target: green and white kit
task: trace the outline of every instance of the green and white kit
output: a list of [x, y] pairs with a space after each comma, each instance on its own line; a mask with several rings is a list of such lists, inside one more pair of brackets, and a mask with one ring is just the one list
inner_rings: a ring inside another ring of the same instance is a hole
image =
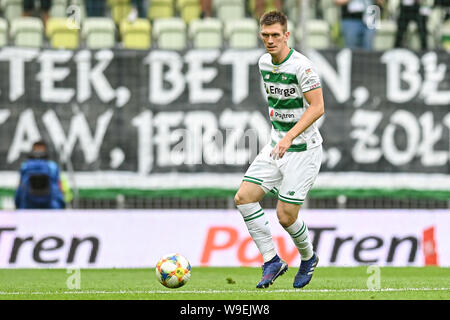
[[291, 48], [288, 56], [279, 64], [274, 64], [269, 53], [264, 54], [259, 60], [259, 66], [268, 100], [268, 107], [270, 119], [272, 126], [270, 143], [264, 147], [252, 163], [245, 174], [243, 180], [255, 183], [261, 186], [266, 192], [273, 191], [278, 193], [279, 200], [290, 203], [302, 204], [308, 192], [312, 186], [318, 174], [322, 159], [322, 138], [315, 122], [297, 137], [293, 141], [292, 145], [281, 159], [274, 159], [269, 155], [273, 148], [298, 121], [309, 106], [305, 98], [304, 93], [321, 87], [320, 79], [311, 61], [303, 55]]

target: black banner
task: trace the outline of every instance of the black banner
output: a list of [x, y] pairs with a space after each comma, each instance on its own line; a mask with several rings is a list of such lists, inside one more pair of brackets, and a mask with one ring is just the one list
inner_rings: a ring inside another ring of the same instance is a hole
[[[71, 160], [76, 171], [129, 171], [143, 174], [173, 172], [219, 172], [242, 173], [268, 138], [270, 131], [267, 107], [257, 63], [264, 49], [238, 51], [234, 50], [146, 51], [112, 50], [88, 51], [38, 50], [8, 47], [0, 50], [0, 170], [16, 171], [34, 141], [40, 138], [49, 140], [55, 160], [60, 155]], [[450, 142], [450, 55], [445, 52], [418, 53], [404, 49], [397, 49], [384, 52], [355, 52], [344, 50], [311, 51], [306, 54], [315, 64], [320, 73], [324, 95], [326, 114], [320, 121], [320, 130], [324, 138], [324, 157], [322, 171], [341, 172], [351, 171], [372, 172], [438, 173], [449, 174]]]

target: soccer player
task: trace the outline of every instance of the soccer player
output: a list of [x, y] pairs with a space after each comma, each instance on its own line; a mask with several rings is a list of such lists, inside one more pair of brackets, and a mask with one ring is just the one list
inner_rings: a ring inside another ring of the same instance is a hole
[[277, 215], [279, 222], [290, 235], [301, 256], [301, 264], [292, 286], [300, 289], [309, 283], [319, 259], [313, 249], [307, 226], [299, 215], [299, 209], [318, 175], [322, 158], [322, 138], [315, 123], [324, 113], [324, 104], [320, 80], [311, 61], [303, 55], [288, 46], [287, 42], [290, 34], [287, 30], [287, 16], [280, 11], [272, 11], [263, 15], [260, 20], [260, 35], [267, 51], [259, 60], [259, 67], [268, 97], [269, 114], [272, 125], [271, 134], [271, 142], [263, 148], [249, 167], [235, 196], [235, 202], [255, 243], [263, 257], [264, 262], [262, 280], [257, 284], [257, 288], [266, 288], [274, 282], [276, 278], [287, 271], [289, 265], [277, 255], [267, 219], [259, 202], [268, 191], [278, 192]]

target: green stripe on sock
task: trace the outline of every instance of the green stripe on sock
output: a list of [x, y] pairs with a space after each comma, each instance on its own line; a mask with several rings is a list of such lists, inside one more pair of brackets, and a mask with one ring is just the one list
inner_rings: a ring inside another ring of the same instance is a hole
[[303, 221], [303, 225], [301, 229], [294, 235], [292, 235], [293, 238], [297, 238], [301, 236], [306, 230], [306, 225]]
[[262, 212], [262, 213], [256, 216], [249, 219], [244, 219], [245, 222], [247, 222], [258, 218], [264, 215], [264, 212]]
[[263, 210], [261, 207], [261, 209], [245, 217], [244, 220], [250, 218], [255, 215], [262, 211]]

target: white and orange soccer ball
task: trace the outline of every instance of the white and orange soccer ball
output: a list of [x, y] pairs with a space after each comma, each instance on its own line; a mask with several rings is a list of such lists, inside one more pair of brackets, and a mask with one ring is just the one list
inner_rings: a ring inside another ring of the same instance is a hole
[[171, 288], [178, 288], [186, 284], [189, 280], [191, 276], [191, 267], [187, 259], [183, 256], [177, 253], [164, 255], [158, 262], [155, 269], [157, 278], [160, 283], [166, 287]]

